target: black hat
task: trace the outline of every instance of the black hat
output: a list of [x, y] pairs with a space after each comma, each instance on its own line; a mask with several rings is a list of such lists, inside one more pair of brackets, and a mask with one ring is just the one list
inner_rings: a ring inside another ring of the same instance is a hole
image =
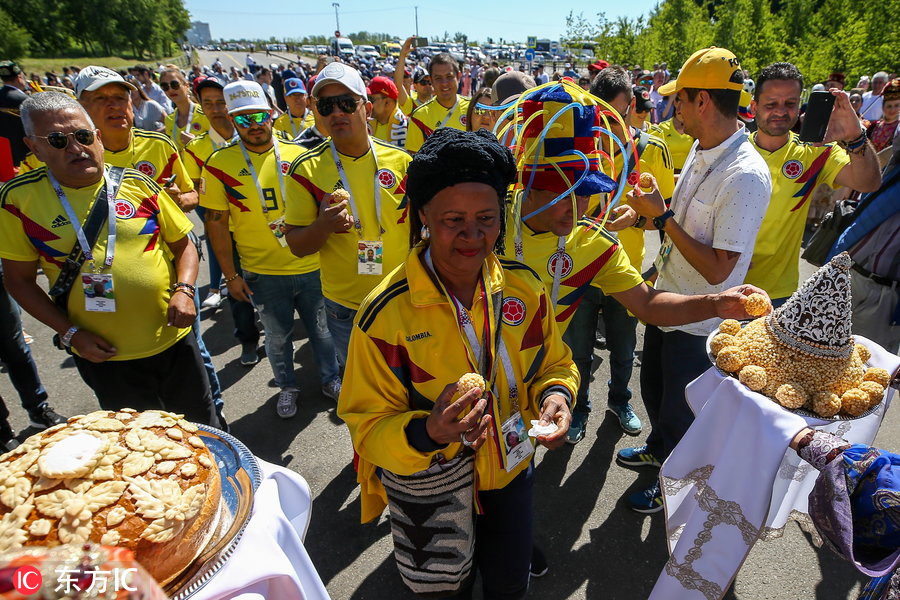
[[650, 99], [650, 94], [646, 87], [642, 86], [634, 86], [633, 91], [636, 103], [635, 108], [636, 111], [642, 113], [652, 111], [655, 107], [655, 103]]
[[22, 72], [21, 68], [15, 62], [10, 60], [0, 61], [0, 78], [6, 79], [10, 79], [14, 77], [18, 74]]

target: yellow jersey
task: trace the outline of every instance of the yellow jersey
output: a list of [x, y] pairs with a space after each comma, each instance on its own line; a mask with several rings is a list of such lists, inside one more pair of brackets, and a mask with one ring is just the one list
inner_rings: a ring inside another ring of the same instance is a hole
[[796, 133], [791, 132], [787, 143], [775, 152], [768, 152], [757, 145], [755, 131], [749, 139], [768, 165], [772, 180], [772, 195], [757, 236], [750, 266], [744, 282], [763, 288], [774, 299], [790, 296], [796, 290], [799, 282], [799, 253], [812, 193], [819, 184], [825, 183], [836, 189], [835, 179], [850, 160], [846, 152], [833, 143], [818, 147], [801, 141]]
[[427, 138], [438, 128], [442, 126], [465, 131], [467, 115], [470, 99], [457, 94], [456, 104], [452, 107], [446, 108], [439, 103], [435, 97], [417, 108], [411, 113], [407, 137], [406, 149], [411, 152], [417, 152]]
[[[584, 294], [590, 286], [598, 287], [606, 294], [612, 294], [628, 290], [642, 283], [643, 279], [639, 271], [631, 265], [627, 255], [613, 236], [584, 217], [566, 238], [558, 297], [554, 310], [559, 331], [564, 334]], [[535, 232], [523, 223], [522, 256], [524, 263], [539, 275], [549, 293], [552, 289], [554, 276], [557, 266], [558, 237], [550, 232]], [[510, 259], [516, 258], [514, 241], [516, 217], [509, 212], [507, 216], [505, 256]]]
[[304, 131], [315, 124], [315, 119], [312, 110], [307, 108], [305, 114], [301, 117], [295, 117], [288, 111], [279, 116], [275, 121], [273, 126], [276, 131], [281, 131], [286, 135], [288, 139], [293, 140]]
[[203, 112], [200, 106], [192, 102], [190, 106], [190, 110], [185, 127], [178, 127], [177, 122], [178, 108], [176, 107], [174, 111], [166, 116], [164, 133], [169, 137], [179, 151], [184, 148], [180, 133], [184, 131], [196, 137], [208, 131], [210, 127], [210, 123]]
[[[81, 281], [76, 280], [68, 299], [68, 315], [75, 325], [100, 336], [117, 348], [117, 355], [109, 360], [118, 361], [144, 358], [162, 352], [191, 331], [168, 326], [167, 313], [171, 294], [168, 290], [176, 282], [176, 272], [167, 252], [167, 245], [182, 239], [193, 227], [182, 211], [156, 183], [135, 170], [126, 169], [115, 203], [117, 233], [113, 265], [108, 272], [112, 274], [116, 312], [86, 311], [86, 297]], [[0, 189], [0, 258], [25, 262], [38, 261], [51, 286], [56, 281], [65, 260], [75, 244], [76, 234], [49, 180], [45, 166], [13, 179]], [[83, 224], [103, 184], [103, 180], [84, 188], [61, 187], [76, 214]], [[100, 232], [92, 252], [101, 264], [107, 248], [106, 225]], [[90, 266], [86, 261], [81, 272], [90, 274]]]
[[[236, 134], [230, 139], [220, 143], [214, 140], [209, 130], [188, 143], [182, 151], [182, 160], [189, 177], [195, 181], [200, 180], [203, 167], [206, 161], [213, 152], [230, 144], [237, 139]], [[202, 190], [198, 191], [202, 194]]]
[[405, 145], [408, 132], [408, 127], [409, 119], [398, 109], [396, 109], [387, 122], [382, 124], [375, 118], [370, 119], [369, 124], [372, 136], [383, 141], [394, 145], [403, 148]]
[[[201, 178], [200, 205], [207, 209], [227, 211], [243, 269], [255, 273], [271, 275], [284, 275], [309, 273], [318, 269], [318, 256], [315, 254], [301, 258], [296, 257], [286, 245], [282, 246], [268, 224], [284, 216], [285, 205], [280, 188], [278, 170], [287, 192], [288, 170], [291, 162], [306, 151], [303, 147], [291, 142], [279, 141], [278, 146], [282, 164], [276, 165], [274, 147], [261, 154], [247, 150], [264, 198], [259, 197], [257, 186], [245, 160], [240, 144], [235, 143], [212, 153], [206, 161]], [[263, 212], [263, 202], [267, 208]]]
[[[411, 158], [406, 152], [374, 138], [370, 138], [377, 155], [377, 166], [371, 150], [357, 158], [339, 154], [359, 215], [354, 215], [362, 222], [362, 240], [381, 240], [383, 244], [382, 276], [358, 275], [358, 245], [360, 238], [355, 229], [345, 232], [331, 234], [319, 252], [323, 296], [355, 311], [365, 297], [385, 276], [402, 263], [409, 251], [409, 206], [406, 197], [406, 170]], [[298, 157], [291, 166], [287, 187], [288, 200], [285, 213], [286, 224], [296, 226], [308, 226], [318, 218], [320, 203], [325, 195], [344, 187], [332, 156], [330, 143], [326, 141]], [[381, 211], [376, 217], [374, 193], [376, 178], [380, 189]], [[379, 223], [385, 232], [379, 237]]]
[[689, 152], [695, 140], [691, 136], [686, 133], [679, 133], [675, 128], [672, 119], [670, 119], [658, 124], [651, 124], [649, 128], [649, 133], [662, 139], [668, 148], [672, 159], [675, 173], [679, 174], [683, 167]]

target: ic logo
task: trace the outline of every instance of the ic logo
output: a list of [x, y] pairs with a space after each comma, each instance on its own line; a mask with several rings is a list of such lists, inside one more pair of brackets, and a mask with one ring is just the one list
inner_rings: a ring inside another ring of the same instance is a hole
[[115, 201], [114, 207], [117, 218], [122, 219], [130, 219], [136, 214], [136, 210], [132, 204], [124, 200], [119, 199]]
[[567, 277], [571, 272], [573, 268], [573, 260], [570, 254], [563, 252], [564, 253], [555, 252], [550, 258], [547, 265], [548, 272], [551, 276], [555, 276], [557, 264], [562, 259], [561, 272], [561, 277]]
[[40, 588], [42, 584], [42, 576], [39, 570], [35, 567], [31, 565], [26, 565], [17, 569], [13, 575], [13, 586], [19, 594], [28, 595], [36, 593]]
[[504, 322], [511, 326], [519, 325], [525, 320], [526, 314], [526, 307], [523, 301], [514, 297], [507, 297], [503, 299], [502, 310], [502, 317]]
[[395, 176], [390, 170], [386, 169], [380, 169], [376, 174], [377, 179], [382, 188], [388, 189], [393, 188], [396, 182]]
[[797, 160], [789, 160], [783, 164], [782, 171], [784, 176], [790, 179], [796, 179], [803, 173], [804, 169], [803, 164]]
[[140, 161], [135, 164], [135, 169], [139, 171], [151, 179], [155, 176], [156, 172], [156, 168], [151, 162], [147, 161]]

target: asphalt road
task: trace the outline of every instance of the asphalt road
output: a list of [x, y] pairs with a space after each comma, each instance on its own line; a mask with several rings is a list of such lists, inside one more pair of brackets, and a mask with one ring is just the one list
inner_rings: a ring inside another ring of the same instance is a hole
[[[233, 432], [260, 458], [292, 469], [308, 480], [314, 497], [312, 521], [306, 540], [307, 549], [333, 599], [404, 599], [413, 597], [402, 585], [393, 562], [389, 525], [384, 516], [375, 524], [360, 524], [358, 493], [351, 461], [352, 449], [348, 432], [334, 414], [335, 405], [320, 394], [311, 351], [301, 324], [297, 321], [295, 362], [303, 394], [298, 415], [286, 421], [276, 417], [271, 369], [265, 359], [250, 369], [239, 365], [239, 348], [233, 343], [231, 319], [227, 308], [204, 312], [203, 333], [225, 390], [226, 413]], [[623, 434], [612, 414], [596, 411], [591, 419], [585, 440], [552, 452], [538, 451], [536, 516], [536, 541], [548, 556], [550, 572], [532, 583], [530, 598], [639, 600], [647, 597], [666, 559], [662, 514], [643, 516], [626, 509], [620, 498], [649, 484], [656, 473], [631, 471], [613, 464], [616, 450], [643, 442], [646, 434], [634, 437]], [[780, 540], [758, 543], [740, 573], [729, 599], [751, 600], [854, 599], [864, 578], [828, 550], [815, 548], [793, 522]], [[35, 337], [32, 349], [53, 407], [65, 415], [83, 414], [97, 408], [94, 398], [77, 373], [70, 357], [50, 345], [51, 331], [24, 314], [25, 329]], [[0, 376], [0, 394], [11, 408], [14, 429], [22, 430], [28, 422], [8, 378]], [[604, 408], [608, 370], [605, 352], [600, 350], [591, 396], [595, 407]], [[900, 450], [897, 410], [889, 412], [876, 444], [883, 448]], [[208, 284], [206, 262], [201, 265], [200, 284]], [[646, 424], [646, 414], [638, 398], [634, 407]], [[653, 237], [648, 236], [648, 256], [654, 255]], [[631, 389], [639, 390], [636, 368]], [[804, 278], [812, 269], [802, 262]]]
[[[215, 51], [207, 51], [197, 50], [202, 64], [211, 66], [217, 58], [222, 62], [224, 71], [228, 72], [232, 66], [241, 69], [246, 66], [247, 51], [227, 51], [223, 50]], [[297, 54], [285, 51], [281, 51], [268, 55], [264, 52], [260, 52], [250, 53], [253, 60], [259, 65], [269, 66], [273, 64], [286, 64], [292, 61], [297, 63]], [[311, 58], [305, 57], [305, 62], [316, 63]]]

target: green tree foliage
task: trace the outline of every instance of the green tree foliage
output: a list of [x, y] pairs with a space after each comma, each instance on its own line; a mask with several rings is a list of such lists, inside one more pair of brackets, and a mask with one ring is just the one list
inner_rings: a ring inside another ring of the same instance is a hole
[[17, 59], [22, 57], [26, 54], [30, 41], [30, 36], [26, 30], [18, 26], [13, 20], [4, 10], [0, 9], [0, 29], [3, 33], [0, 37], [0, 56], [10, 59]]

